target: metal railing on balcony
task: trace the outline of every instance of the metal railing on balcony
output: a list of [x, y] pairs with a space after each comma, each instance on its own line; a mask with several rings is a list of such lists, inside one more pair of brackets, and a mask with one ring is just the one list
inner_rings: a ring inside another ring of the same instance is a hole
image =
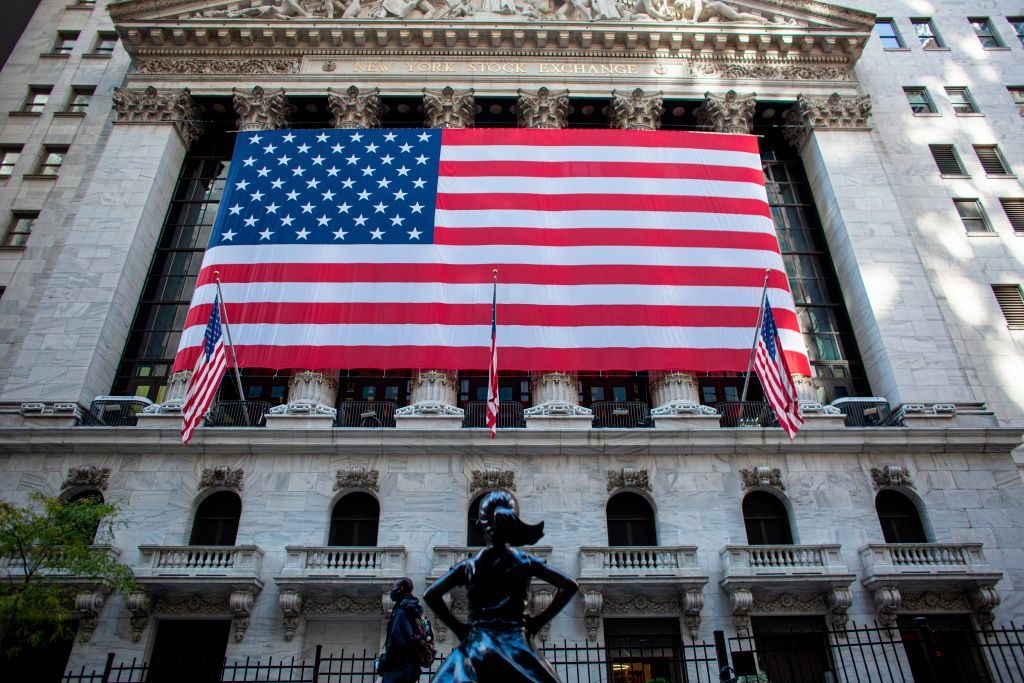
[[218, 401], [207, 416], [205, 426], [210, 427], [266, 427], [266, 416], [272, 405], [266, 401]]
[[392, 428], [396, 427], [395, 412], [398, 407], [397, 403], [389, 401], [347, 401], [341, 404], [336, 426], [346, 428]]
[[653, 426], [648, 405], [641, 401], [596, 401], [589, 406], [594, 413], [593, 428], [648, 428]]
[[[499, 405], [497, 428], [526, 428], [523, 406], [519, 402], [511, 401], [501, 401]], [[472, 401], [465, 404], [462, 428], [486, 428], [486, 401]]]
[[779, 426], [775, 411], [768, 402], [760, 401], [724, 401], [714, 404], [720, 415], [720, 426], [724, 428], [749, 427], [754, 428], [775, 427]]
[[137, 415], [153, 402], [144, 397], [128, 396], [97, 396], [90, 405], [89, 414], [96, 420], [92, 421], [83, 420], [81, 424], [89, 426], [135, 426], [137, 422]]
[[843, 398], [835, 400], [831, 405], [839, 410], [845, 417], [845, 427], [876, 427], [901, 426], [899, 415], [894, 415], [888, 402], [883, 398], [869, 397], [865, 398]]

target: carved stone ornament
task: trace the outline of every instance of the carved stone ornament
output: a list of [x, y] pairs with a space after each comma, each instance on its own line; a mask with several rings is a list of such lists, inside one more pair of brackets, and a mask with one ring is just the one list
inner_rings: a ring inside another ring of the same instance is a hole
[[238, 117], [239, 131], [269, 130], [287, 127], [287, 116], [292, 111], [283, 89], [268, 91], [259, 86], [255, 86], [250, 92], [233, 88], [233, 104]]
[[430, 128], [470, 128], [474, 126], [475, 111], [474, 92], [472, 88], [464, 90], [456, 90], [449, 86], [439, 90], [423, 88], [423, 102], [426, 119], [426, 126]]
[[761, 614], [805, 614], [824, 613], [827, 609], [825, 596], [821, 594], [802, 595], [790, 593], [770, 594], [754, 593], [750, 608], [750, 613]]
[[607, 490], [612, 491], [619, 488], [633, 488], [651, 491], [650, 479], [648, 470], [644, 469], [637, 469], [633, 467], [624, 467], [618, 470], [607, 470]]
[[703, 105], [695, 110], [697, 124], [713, 132], [747, 134], [751, 133], [756, 102], [756, 93], [741, 96], [734, 90], [730, 90], [723, 96], [718, 96], [706, 91]]
[[729, 593], [730, 608], [734, 616], [735, 625], [739, 636], [746, 636], [750, 634], [751, 622], [750, 615], [754, 602], [754, 594], [748, 589], [738, 589]]
[[255, 602], [255, 595], [253, 591], [249, 590], [240, 590], [231, 592], [228, 603], [230, 611], [232, 615], [232, 627], [234, 632], [235, 640], [241, 642], [244, 638], [250, 622], [250, 615]]
[[530, 93], [518, 90], [519, 97], [517, 107], [518, 126], [525, 128], [548, 129], [562, 129], [567, 127], [567, 120], [569, 109], [569, 90], [552, 91], [545, 87], [540, 87], [536, 93]]
[[703, 592], [699, 589], [689, 589], [682, 595], [682, 604], [685, 624], [692, 639], [696, 639], [699, 629], [701, 621], [701, 611], [704, 605]]
[[800, 95], [792, 108], [786, 112], [785, 119], [787, 127], [784, 131], [787, 139], [792, 144], [798, 147], [802, 146], [813, 130], [870, 130], [869, 122], [872, 106], [869, 94], [857, 97], [841, 96], [837, 92], [827, 97], [811, 97]]
[[107, 488], [109, 477], [111, 472], [110, 468], [93, 466], [79, 468], [69, 468], [66, 476], [61, 486], [62, 490], [73, 488], [81, 488], [96, 489], [104, 492]]
[[229, 601], [221, 597], [217, 598], [204, 595], [190, 595], [181, 597], [164, 597], [156, 598], [153, 602], [151, 612], [158, 615], [184, 616], [189, 615], [202, 615], [209, 616], [226, 614], [230, 612]]
[[853, 603], [853, 596], [852, 591], [847, 588], [835, 588], [825, 594], [825, 601], [831, 616], [832, 625], [834, 630], [839, 631], [844, 631], [849, 620], [848, 611]]
[[850, 80], [850, 65], [845, 59], [832, 63], [809, 63], [805, 61], [791, 61], [771, 59], [763, 59], [740, 62], [715, 59], [695, 60], [691, 63], [691, 70], [694, 76], [721, 79], [799, 80], [841, 81]]
[[981, 585], [973, 589], [968, 595], [969, 598], [980, 626], [984, 631], [992, 628], [994, 621], [993, 609], [1001, 603], [1001, 598], [998, 592], [990, 585]]
[[336, 473], [336, 478], [334, 486], [335, 491], [351, 488], [364, 488], [375, 492], [379, 492], [379, 470], [369, 470], [359, 467], [354, 467], [347, 470], [339, 469]]
[[627, 94], [613, 91], [613, 97], [610, 108], [610, 115], [612, 127], [625, 130], [656, 130], [660, 128], [662, 114], [664, 110], [662, 91], [646, 94], [640, 87]]
[[198, 488], [199, 491], [215, 487], [226, 488], [242, 493], [244, 472], [241, 468], [236, 469], [225, 466], [220, 466], [215, 468], [205, 468], [202, 473]]
[[187, 148], [202, 134], [204, 128], [197, 122], [200, 118], [200, 109], [193, 100], [188, 89], [166, 90], [157, 90], [153, 85], [144, 89], [116, 88], [113, 97], [113, 107], [118, 116], [116, 124], [169, 124], [173, 125]]
[[344, 91], [328, 88], [328, 107], [332, 114], [332, 127], [340, 129], [374, 128], [380, 126], [381, 105], [379, 88], [373, 88], [362, 92], [355, 85], [351, 85]]
[[282, 612], [285, 640], [289, 642], [292, 641], [296, 632], [300, 621], [302, 609], [302, 596], [299, 592], [292, 590], [282, 590], [279, 595], [279, 605]]
[[604, 601], [603, 594], [599, 591], [583, 590], [584, 612], [584, 623], [587, 634], [588, 641], [596, 641], [601, 623], [601, 617]]
[[131, 614], [130, 621], [132, 632], [132, 640], [136, 642], [140, 641], [143, 633], [148, 623], [151, 607], [149, 597], [147, 593], [143, 591], [133, 591], [126, 597], [126, 606]]
[[488, 468], [484, 470], [472, 470], [471, 475], [470, 490], [472, 494], [484, 490], [503, 489], [511, 491], [516, 491], [515, 476], [514, 470], [502, 470], [499, 468]]
[[890, 629], [895, 628], [897, 620], [897, 612], [900, 608], [903, 600], [903, 597], [896, 586], [882, 586], [874, 590], [873, 597], [878, 615], [879, 623], [885, 628]]
[[[554, 594], [552, 591], [544, 590], [537, 590], [532, 593], [531, 600], [532, 614], [536, 615], [541, 613], [553, 602]], [[537, 632], [537, 637], [542, 642], [546, 642], [550, 633], [550, 621]]]
[[382, 606], [380, 598], [375, 597], [358, 598], [344, 595], [336, 598], [326, 597], [309, 597], [303, 602], [302, 613], [307, 616], [311, 615], [324, 616], [337, 616], [341, 615], [350, 616], [376, 617], [381, 614]]
[[663, 596], [650, 596], [639, 594], [623, 598], [604, 596], [602, 614], [620, 616], [632, 615], [636, 616], [659, 615], [678, 615], [682, 608], [679, 595]]
[[927, 612], [931, 611], [954, 612], [968, 612], [973, 610], [969, 593], [964, 592], [950, 591], [944, 592], [926, 591], [917, 593], [906, 593], [902, 595], [901, 608], [909, 612]]
[[781, 479], [781, 472], [779, 468], [771, 468], [767, 466], [758, 466], [752, 469], [741, 469], [739, 473], [742, 479], [744, 491], [756, 488], [773, 488], [784, 492], [785, 487]]
[[90, 641], [98, 623], [99, 614], [103, 608], [105, 600], [104, 594], [99, 591], [85, 591], [75, 594], [75, 610], [80, 620], [79, 635], [80, 642], [85, 643]]
[[143, 74], [213, 75], [219, 74], [242, 75], [286, 75], [299, 73], [302, 61], [293, 58], [253, 59], [209, 59], [187, 58], [151, 58], [143, 57], [138, 60], [137, 71]]
[[901, 487], [914, 488], [914, 484], [908, 472], [901, 465], [887, 465], [882, 468], [871, 468], [871, 476], [874, 487], [877, 490], [889, 487]]

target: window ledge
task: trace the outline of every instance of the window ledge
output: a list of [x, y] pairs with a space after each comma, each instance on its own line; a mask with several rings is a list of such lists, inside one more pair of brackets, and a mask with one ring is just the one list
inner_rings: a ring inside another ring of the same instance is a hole
[[889, 52], [911, 52], [910, 48], [906, 47], [900, 47], [898, 48], [883, 48], [884, 51]]
[[0, 246], [0, 252], [20, 252], [25, 251], [26, 248], [24, 244], [19, 246]]
[[965, 112], [963, 113], [954, 113], [959, 117], [964, 117], [968, 118], [975, 117], [984, 117], [987, 115], [983, 112]]
[[1000, 179], [1015, 180], [1018, 176], [1015, 174], [986, 174], [986, 178], [993, 179]]
[[40, 54], [40, 58], [51, 58], [66, 59], [70, 58], [70, 53], [60, 52], [45, 52]]
[[967, 237], [998, 237], [998, 234], [993, 230], [989, 230], [985, 231], [978, 231], [966, 232]]
[[58, 175], [38, 174], [26, 174], [21, 177], [27, 180], [55, 180], [59, 177]]
[[950, 52], [952, 48], [946, 47], [926, 47], [922, 49], [927, 52]]
[[85, 112], [67, 111], [58, 111], [53, 114], [54, 117], [83, 118], [86, 114]]
[[1010, 48], [1005, 46], [1000, 46], [998, 47], [983, 47], [984, 50], [989, 51], [1010, 51]]
[[92, 11], [95, 7], [95, 5], [89, 5], [73, 3], [66, 6], [65, 9], [70, 10], [87, 10]]
[[940, 117], [943, 115], [938, 112], [926, 112], [922, 113], [914, 113], [914, 117]]
[[82, 55], [82, 59], [110, 59], [112, 55], [109, 53], [86, 53]]
[[940, 177], [944, 179], [970, 179], [971, 176], [967, 174], [940, 174]]
[[14, 117], [40, 117], [42, 114], [42, 112], [34, 112], [26, 111], [17, 110], [9, 112], [9, 116]]

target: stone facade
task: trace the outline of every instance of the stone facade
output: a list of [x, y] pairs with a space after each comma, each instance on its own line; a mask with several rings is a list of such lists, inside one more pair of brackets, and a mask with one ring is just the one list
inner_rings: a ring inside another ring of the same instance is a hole
[[[580, 579], [585, 588], [543, 636], [551, 640], [600, 641], [605, 618], [677, 617], [681, 632], [703, 638], [749, 628], [751, 616], [819, 615], [833, 628], [912, 614], [962, 614], [981, 627], [1024, 619], [1024, 540], [1019, 521], [1024, 455], [1024, 332], [1008, 329], [989, 285], [1024, 282], [1024, 251], [998, 200], [1024, 197], [1018, 178], [986, 176], [970, 152], [971, 144], [998, 144], [1012, 170], [1024, 173], [1024, 119], [1005, 88], [1020, 84], [1024, 51], [1005, 18], [1020, 9], [1002, 0], [985, 10], [1006, 47], [984, 50], [964, 18], [982, 11], [962, 0], [942, 4], [931, 17], [949, 49], [922, 49], [909, 19], [923, 12], [916, 3], [862, 0], [854, 10], [796, 0], [746, 6], [738, 2], [664, 4], [489, 2], [349, 3], [128, 0], [77, 7], [66, 0], [44, 0], [0, 76], [0, 146], [21, 145], [21, 155], [0, 186], [0, 221], [17, 212], [39, 212], [27, 244], [0, 253], [0, 497], [24, 504], [34, 491], [58, 496], [95, 488], [129, 513], [110, 543], [140, 576], [141, 590], [123, 598], [84, 588], [75, 600], [82, 627], [68, 665], [101, 668], [106, 652], [148, 658], [160, 619], [196, 615], [232, 620], [228, 658], [311, 655], [313, 648], [377, 651], [381, 643], [386, 583], [407, 573], [418, 591], [467, 545], [467, 516], [476, 495], [498, 487], [513, 491], [527, 519], [545, 519], [549, 562]], [[502, 96], [517, 106], [512, 126], [569, 128], [576, 100], [606, 102], [605, 125], [626, 130], [658, 130], [677, 107], [688, 110], [698, 131], [746, 133], [761, 125], [782, 126], [805, 170], [873, 394], [903, 408], [904, 428], [845, 429], [839, 410], [817, 401], [812, 377], [800, 380], [809, 423], [792, 445], [776, 429], [718, 429], [718, 413], [702, 404], [695, 375], [656, 368], [649, 373], [655, 429], [593, 430], [577, 373], [556, 368], [533, 375], [526, 431], [505, 430], [492, 442], [479, 430], [461, 429], [460, 376], [452, 370], [418, 368], [395, 429], [331, 428], [345, 379], [332, 370], [297, 368], [287, 401], [262, 429], [201, 429], [189, 449], [176, 442], [183, 376], [136, 427], [97, 429], [76, 426], [92, 398], [110, 392], [181, 166], [214, 102], [247, 131], [300, 125], [310, 99], [321, 99], [331, 127], [379, 126], [390, 97], [417, 98], [425, 127], [466, 128], [485, 120], [479, 101]], [[154, 569], [160, 556], [186, 544], [200, 500], [219, 491], [236, 491], [243, 503], [230, 586], [200, 574], [171, 583]], [[671, 575], [624, 580], [600, 569], [610, 543], [605, 511], [610, 497], [624, 491], [643, 497], [655, 512], [658, 549], [674, 562]], [[306, 569], [328, 544], [332, 507], [354, 490], [380, 501], [374, 570], [324, 584]], [[955, 581], [907, 578], [883, 537], [873, 501], [882, 490], [900, 490], [920, 509], [933, 560], [956, 575]], [[757, 548], [747, 544], [741, 501], [753, 491], [776, 496], [789, 512], [798, 569], [780, 577], [757, 572]], [[955, 143], [971, 178], [940, 178], [927, 145]], [[950, 199], [976, 197], [986, 209], [992, 232], [965, 233]], [[876, 12], [895, 17], [906, 47], [887, 50], [870, 33]], [[33, 168], [44, 144], [69, 147], [57, 178], [38, 177]], [[955, 115], [942, 87], [969, 86], [982, 115]], [[936, 116], [914, 116], [901, 89], [926, 85], [937, 105]], [[39, 115], [21, 111], [29, 86], [52, 85], [51, 97]], [[72, 87], [94, 87], [93, 100], [81, 115], [64, 106]], [[57, 30], [80, 32], [69, 55], [50, 54]], [[117, 30], [122, 40], [111, 53], [95, 51], [98, 33]]]

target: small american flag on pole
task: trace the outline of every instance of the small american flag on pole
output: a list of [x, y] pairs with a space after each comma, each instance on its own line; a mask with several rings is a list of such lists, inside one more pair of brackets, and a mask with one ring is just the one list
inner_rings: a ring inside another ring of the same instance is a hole
[[190, 441], [193, 431], [200, 424], [214, 397], [227, 368], [227, 354], [223, 339], [219, 301], [215, 296], [204, 336], [202, 349], [198, 357], [187, 389], [183, 407], [182, 441], [186, 444]]
[[753, 364], [762, 384], [766, 398], [776, 413], [780, 425], [792, 440], [803, 422], [799, 409], [799, 403], [795, 386], [784, 355], [771, 307], [766, 296], [764, 303], [764, 311], [759, 335], [757, 339]]
[[492, 439], [495, 438], [499, 408], [498, 374], [496, 338], [496, 293], [497, 271], [494, 271], [494, 285], [492, 297], [492, 311], [491, 344], [489, 367], [487, 404], [486, 415], [487, 426], [490, 430]]

